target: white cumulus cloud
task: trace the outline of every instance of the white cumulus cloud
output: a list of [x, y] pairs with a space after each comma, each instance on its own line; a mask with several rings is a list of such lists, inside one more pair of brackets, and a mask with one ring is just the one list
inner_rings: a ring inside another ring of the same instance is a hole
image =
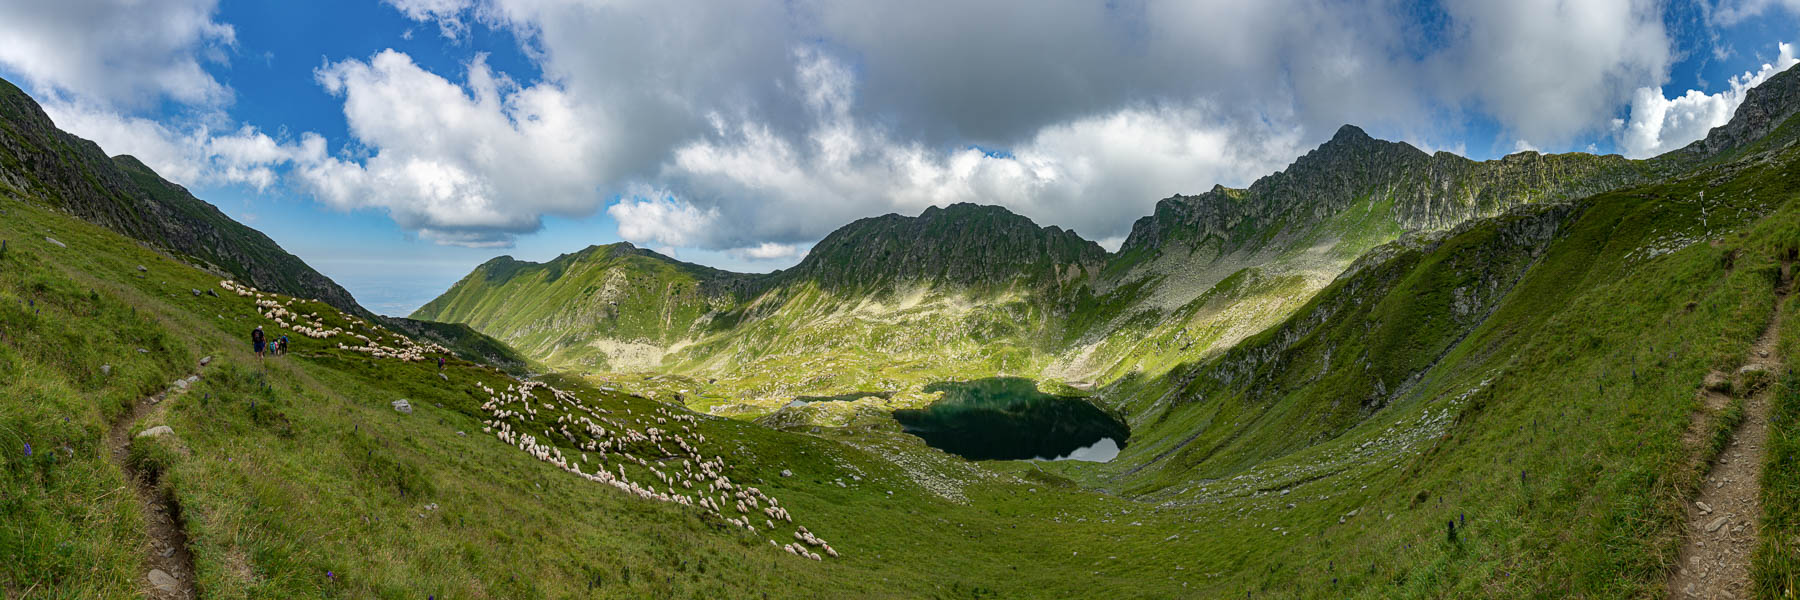
[[[756, 120], [731, 120], [714, 114], [711, 134], [678, 148], [659, 178], [687, 191], [681, 202], [707, 207], [693, 209], [694, 214], [719, 214], [731, 227], [685, 228], [680, 242], [665, 236], [661, 241], [719, 249], [745, 247], [768, 241], [787, 244], [809, 241], [854, 218], [887, 212], [916, 213], [928, 206], [967, 202], [1003, 205], [1047, 224], [1062, 224], [1094, 237], [1121, 236], [1133, 218], [1149, 212], [1155, 201], [1177, 190], [1199, 190], [1219, 181], [1241, 185], [1278, 167], [1299, 152], [1300, 136], [1290, 126], [1238, 127], [1209, 105], [1136, 106], [1046, 127], [1008, 152], [992, 152], [973, 146], [938, 148], [898, 137], [886, 127], [854, 118], [855, 82], [849, 69], [823, 53], [803, 49], [794, 53], [801, 88], [795, 91], [812, 115], [811, 126], [796, 138], [779, 135], [773, 126]], [[684, 213], [666, 213], [692, 225], [701, 223]]]
[[216, 106], [230, 102], [233, 92], [202, 68], [202, 55], [223, 56], [209, 51], [235, 46], [235, 28], [213, 20], [218, 0], [141, 0], [126, 2], [102, 0], [0, 1], [0, 64], [16, 71], [35, 87], [86, 102], [142, 108], [164, 98], [191, 105]]
[[1518, 137], [1547, 145], [1560, 145], [1587, 131], [1604, 131], [1617, 106], [1630, 99], [1633, 90], [1648, 83], [1664, 83], [1673, 59], [1672, 45], [1662, 21], [1662, 2], [1655, 0], [1446, 0], [1443, 6], [1453, 22], [1449, 48], [1434, 58], [1435, 77], [1440, 81], [1439, 93], [1449, 98], [1472, 102], [1473, 107], [1492, 116]]
[[538, 230], [543, 214], [583, 217], [597, 209], [597, 189], [609, 175], [596, 167], [605, 152], [591, 119], [583, 119], [571, 98], [552, 82], [523, 86], [488, 69], [481, 54], [468, 64], [465, 82], [454, 82], [420, 68], [406, 54], [387, 49], [366, 61], [350, 60], [329, 64], [316, 71], [317, 80], [328, 91], [343, 98], [345, 116], [358, 150], [366, 150], [367, 159], [326, 154], [321, 146], [296, 169], [297, 177], [327, 204], [344, 209], [374, 208], [386, 211], [402, 226], [444, 243], [485, 246], [508, 244], [515, 234]]
[[718, 225], [719, 215], [717, 210], [703, 210], [662, 190], [640, 187], [606, 209], [618, 224], [620, 236], [626, 240], [641, 244], [662, 246], [691, 247], [698, 245]]
[[[386, 0], [408, 17], [452, 30], [476, 23], [514, 33], [581, 129], [589, 135], [587, 195], [564, 207], [571, 213], [605, 204], [628, 241], [747, 253], [764, 245], [805, 245], [854, 218], [963, 201], [1003, 205], [1043, 223], [1069, 227], [1093, 239], [1117, 239], [1161, 197], [1205, 190], [1215, 184], [1242, 185], [1279, 168], [1347, 122], [1413, 139], [1438, 138], [1472, 115], [1491, 118], [1508, 138], [1557, 147], [1584, 135], [1609, 133], [1608, 122], [1637, 88], [1666, 81], [1673, 50], [1656, 0], [1446, 0], [1432, 19], [1412, 19], [1389, 0], [1175, 1], [1046, 4], [1030, 0], [879, 2], [628, 0], [571, 3], [542, 0]], [[537, 170], [524, 162], [433, 161], [444, 166], [445, 197], [493, 196], [501, 182]], [[497, 230], [496, 240], [529, 230], [546, 208], [531, 195], [502, 201], [416, 203], [478, 209], [464, 230]], [[353, 124], [357, 144], [378, 156], [415, 147], [410, 141], [366, 134]], [[426, 226], [425, 210], [396, 211], [403, 225]], [[381, 103], [403, 123], [410, 108], [397, 101]], [[649, 197], [624, 191], [635, 186], [658, 190]], [[372, 171], [378, 161], [345, 161]]]

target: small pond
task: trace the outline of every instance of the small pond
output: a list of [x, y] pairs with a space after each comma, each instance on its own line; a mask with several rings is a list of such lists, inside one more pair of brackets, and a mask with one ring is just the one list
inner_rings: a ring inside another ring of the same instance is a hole
[[924, 392], [943, 392], [945, 396], [924, 409], [901, 409], [892, 413], [905, 432], [924, 439], [928, 445], [974, 460], [1086, 460], [1104, 462], [1116, 456], [1129, 436], [1129, 427], [1082, 397], [1052, 395], [1039, 391], [1032, 380], [1014, 377], [997, 377], [965, 382], [941, 382], [924, 387]]

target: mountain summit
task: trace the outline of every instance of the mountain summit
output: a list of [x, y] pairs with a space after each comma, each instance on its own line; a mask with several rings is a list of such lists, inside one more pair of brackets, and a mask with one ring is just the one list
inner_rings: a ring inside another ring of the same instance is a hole
[[820, 241], [786, 276], [810, 280], [831, 288], [851, 288], [889, 285], [898, 282], [940, 283], [958, 286], [997, 285], [1020, 279], [1051, 284], [1080, 280], [1096, 272], [1105, 263], [1106, 253], [1100, 246], [1058, 226], [1040, 227], [1025, 217], [998, 206], [957, 203], [943, 208], [931, 206], [915, 218], [894, 214], [862, 219], [837, 229]]

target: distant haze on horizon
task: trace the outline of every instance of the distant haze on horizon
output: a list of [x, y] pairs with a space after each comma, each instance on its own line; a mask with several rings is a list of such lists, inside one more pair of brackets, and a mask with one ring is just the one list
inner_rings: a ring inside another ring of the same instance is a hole
[[33, 95], [62, 128], [96, 141], [110, 154], [131, 154], [337, 279], [376, 312], [406, 315], [486, 259], [503, 253], [538, 262], [594, 244], [624, 240], [707, 266], [758, 273], [792, 265], [824, 234], [857, 218], [963, 202], [994, 204], [1114, 248], [1159, 198], [1248, 183], [1283, 167], [1349, 122], [1379, 137], [1483, 159], [1529, 149], [1650, 156], [1684, 145], [1730, 118], [1746, 89], [1796, 62], [1800, 0], [1633, 0], [1188, 2], [1168, 0], [1048, 4], [1023, 0], [894, 2], [421, 0], [220, 3], [216, 0], [0, 2], [0, 74]]

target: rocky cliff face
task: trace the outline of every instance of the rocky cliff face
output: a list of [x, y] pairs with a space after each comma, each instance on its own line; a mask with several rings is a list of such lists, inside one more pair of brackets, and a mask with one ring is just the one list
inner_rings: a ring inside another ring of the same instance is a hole
[[59, 130], [33, 99], [11, 84], [0, 79], [0, 190], [10, 190], [17, 196], [35, 199], [88, 221], [145, 242], [262, 289], [321, 300], [346, 311], [369, 316], [346, 290], [284, 250], [267, 236], [229, 218], [213, 206], [191, 195], [185, 188], [165, 180], [131, 156], [108, 157], [97, 144]]

